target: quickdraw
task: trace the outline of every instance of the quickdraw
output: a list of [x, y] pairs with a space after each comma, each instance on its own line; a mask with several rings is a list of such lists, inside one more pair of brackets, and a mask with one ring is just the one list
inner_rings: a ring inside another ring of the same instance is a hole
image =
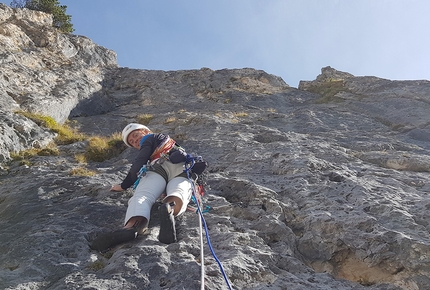
[[207, 205], [203, 206], [202, 198], [204, 195], [204, 189], [203, 185], [199, 185], [194, 183], [194, 189], [196, 194], [191, 197], [191, 200], [189, 204], [188, 205], [187, 209], [192, 212], [197, 213], [198, 213], [198, 209], [197, 204], [201, 207], [199, 208], [203, 208], [202, 213], [206, 213], [210, 211], [211, 209], [211, 207]]
[[139, 183], [141, 178], [145, 176], [148, 168], [148, 165], [144, 165], [139, 171], [137, 177], [137, 178], [133, 185], [133, 189], [137, 189], [135, 188], [137, 187]]

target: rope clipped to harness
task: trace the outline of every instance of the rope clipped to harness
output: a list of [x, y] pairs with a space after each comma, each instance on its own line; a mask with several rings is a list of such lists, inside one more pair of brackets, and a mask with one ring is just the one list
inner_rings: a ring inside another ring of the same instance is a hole
[[[203, 215], [201, 198], [199, 199], [195, 188], [193, 185], [192, 189], [193, 197], [195, 201], [197, 207], [196, 211], [199, 215], [200, 219], [199, 220], [201, 236], [201, 262], [202, 270], [201, 268], [202, 274], [201, 289], [204, 289], [204, 263], [203, 246], [202, 227], [202, 223], [205, 230], [206, 239], [208, 243], [209, 248], [214, 258], [217, 262], [219, 266], [221, 272], [227, 285], [230, 290], [232, 289], [232, 287], [222, 265], [220, 261], [216, 255], [212, 247], [210, 239], [206, 222]], [[200, 174], [203, 172], [207, 165], [203, 160], [201, 156], [195, 156], [187, 154], [187, 159], [185, 165], [185, 171], [187, 175], [189, 181], [194, 184], [192, 177], [192, 173], [196, 173], [198, 176], [198, 173], [193, 169], [195, 165], [204, 162], [204, 169]], [[199, 170], [201, 168], [196, 168]]]

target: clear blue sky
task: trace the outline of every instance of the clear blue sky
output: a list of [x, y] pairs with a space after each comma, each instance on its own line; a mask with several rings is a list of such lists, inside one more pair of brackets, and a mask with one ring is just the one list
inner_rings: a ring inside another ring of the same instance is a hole
[[[197, 69], [204, 67], [214, 69], [250, 67], [280, 76], [291, 86], [297, 87], [300, 80], [314, 80], [322, 67], [328, 66], [360, 76], [375, 76], [394, 80], [401, 79], [430, 79], [430, 0], [231, 0], [147, 0], [60, 0], [61, 5], [68, 5], [67, 14], [71, 14], [76, 34], [87, 36], [98, 44], [117, 52], [119, 65], [123, 67], [164, 70]], [[0, 1], [7, 4], [12, 1]]]

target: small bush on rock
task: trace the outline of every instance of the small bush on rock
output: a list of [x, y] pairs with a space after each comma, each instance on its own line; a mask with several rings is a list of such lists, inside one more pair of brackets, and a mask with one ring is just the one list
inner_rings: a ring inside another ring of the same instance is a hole
[[108, 137], [96, 136], [91, 138], [85, 154], [85, 158], [92, 161], [101, 162], [109, 159], [119, 155], [126, 148], [124, 142], [123, 144], [122, 138], [120, 133], [116, 133]]
[[150, 121], [155, 117], [151, 114], [141, 114], [143, 115], [139, 115], [136, 119], [138, 123], [145, 125], [149, 125]]
[[16, 8], [25, 8], [33, 10], [45, 12], [53, 15], [53, 26], [60, 30], [61, 32], [66, 33], [70, 33], [74, 31], [73, 26], [71, 22], [71, 15], [66, 14], [67, 5], [60, 5], [59, 0], [13, 0], [10, 5], [11, 7]]
[[75, 176], [92, 176], [96, 175], [96, 172], [92, 170], [82, 167], [77, 167], [79, 168], [75, 168], [70, 171], [70, 175]]
[[24, 150], [17, 152], [11, 152], [10, 155], [11, 158], [16, 161], [20, 161], [21, 166], [22, 165], [31, 165], [31, 161], [30, 163], [29, 159], [37, 155], [40, 156], [57, 156], [59, 155], [59, 151], [55, 144], [50, 144], [48, 147], [44, 148], [32, 148], [25, 150]]
[[90, 140], [84, 154], [76, 154], [74, 159], [80, 163], [85, 163], [89, 161], [101, 162], [117, 156], [126, 149], [126, 145], [123, 143], [121, 133], [115, 133], [108, 137], [102, 136], [96, 136], [90, 137], [68, 126], [67, 123], [63, 125], [58, 124], [52, 117], [21, 111], [17, 112], [18, 113], [30, 119], [38, 125], [49, 129], [57, 133], [59, 135], [54, 139], [54, 143], [46, 148], [33, 148], [16, 153], [11, 153], [11, 158], [14, 160], [27, 160], [36, 155], [44, 156], [55, 155], [59, 155], [59, 151], [56, 147], [56, 145], [64, 145], [86, 140]]

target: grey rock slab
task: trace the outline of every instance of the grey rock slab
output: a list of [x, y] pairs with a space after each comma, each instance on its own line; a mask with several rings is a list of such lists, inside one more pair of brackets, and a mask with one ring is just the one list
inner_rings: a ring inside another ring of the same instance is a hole
[[[118, 156], [102, 162], [79, 163], [74, 155], [85, 153], [87, 141], [58, 146], [59, 156], [34, 156], [26, 166], [10, 159], [10, 152], [46, 146], [57, 134], [16, 113], [23, 110], [50, 116], [60, 123], [70, 120], [82, 133], [105, 136], [121, 131], [125, 124], [146, 117], [152, 130], [169, 134], [190, 152], [201, 154], [209, 163], [208, 190], [202, 201], [212, 209], [204, 215], [212, 246], [234, 289], [426, 289], [430, 287], [429, 263], [430, 251], [429, 146], [428, 81], [394, 81], [373, 77], [360, 77], [328, 67], [324, 68], [314, 81], [302, 81], [297, 89], [289, 86], [280, 78], [252, 68], [216, 70], [151, 71], [117, 67], [115, 52], [97, 45], [84, 36], [60, 34], [50, 26], [52, 18], [45, 13], [10, 8], [0, 3], [0, 155], [2, 161], [0, 203], [0, 289], [200, 289], [200, 272], [201, 266], [199, 216], [189, 211], [178, 219], [178, 243], [167, 245], [159, 243], [157, 238], [159, 227], [157, 212], [153, 211], [148, 233], [103, 255], [90, 249], [88, 244], [99, 232], [121, 228], [131, 190], [118, 193], [109, 191], [110, 185], [122, 181], [136, 153], [128, 148]], [[223, 276], [205, 241], [204, 252], [205, 285], [207, 289], [227, 289]], [[72, 175], [71, 170], [83, 166], [98, 173], [93, 176]]]

